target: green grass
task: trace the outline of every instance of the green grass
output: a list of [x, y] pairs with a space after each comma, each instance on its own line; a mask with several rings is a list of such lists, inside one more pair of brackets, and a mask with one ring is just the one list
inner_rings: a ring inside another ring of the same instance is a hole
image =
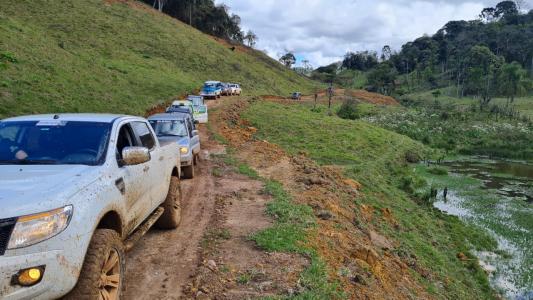
[[[267, 204], [266, 213], [275, 220], [274, 225], [250, 235], [250, 239], [254, 241], [260, 249], [270, 252], [285, 252], [302, 254], [310, 258], [310, 264], [300, 276], [300, 283], [304, 289], [300, 294], [288, 297], [273, 297], [264, 299], [338, 299], [343, 298], [336, 282], [330, 282], [326, 265], [313, 249], [308, 248], [305, 244], [307, 237], [308, 231], [316, 225], [316, 219], [310, 206], [293, 203], [293, 198], [283, 187], [281, 183], [263, 178], [253, 169], [248, 165], [235, 157], [235, 150], [228, 146], [226, 154], [216, 156], [228, 166], [232, 167], [235, 172], [247, 176], [252, 179], [262, 181], [264, 185], [262, 193], [270, 196], [273, 200]], [[239, 284], [247, 284], [251, 279], [250, 273], [239, 275], [237, 279]]]
[[[448, 104], [454, 104], [461, 107], [467, 108], [472, 105], [479, 105], [479, 100], [468, 96], [460, 98], [457, 97], [455, 89], [451, 88], [445, 88], [441, 89], [437, 89], [441, 91], [441, 96], [435, 98], [432, 94], [435, 90], [426, 91], [407, 94], [401, 97], [421, 103], [426, 103], [434, 101], [436, 99]], [[533, 120], [533, 95], [516, 97], [512, 105], [522, 114]], [[504, 106], [508, 103], [506, 98], [496, 97], [489, 103]]]
[[[414, 259], [419, 266], [430, 271], [434, 276], [432, 281], [416, 276], [429, 292], [438, 298], [455, 299], [491, 299], [493, 295], [487, 277], [474, 260], [464, 264], [456, 258], [457, 253], [461, 252], [472, 258], [471, 250], [495, 250], [496, 242], [477, 227], [467, 226], [456, 217], [448, 216], [414, 198], [418, 189], [430, 187], [406, 162], [407, 154], [428, 157], [434, 154], [424, 146], [406, 137], [380, 128], [361, 121], [344, 120], [334, 116], [327, 116], [325, 112], [320, 113], [312, 112], [306, 105], [285, 105], [268, 102], [255, 102], [241, 115], [259, 129], [259, 138], [278, 144], [290, 153], [295, 154], [302, 152], [323, 165], [339, 165], [344, 167], [346, 175], [362, 183], [363, 187], [361, 195], [356, 201], [374, 206], [379, 213], [379, 208], [390, 208], [400, 225], [399, 231], [377, 217], [371, 225], [390, 238], [399, 242], [400, 246], [395, 249], [396, 254], [405, 259]], [[283, 245], [277, 242], [276, 247], [287, 247], [290, 251], [292, 246]], [[293, 232], [281, 232], [290, 238]]]
[[272, 227], [260, 231], [252, 235], [252, 238], [261, 249], [271, 252], [292, 252], [302, 254], [310, 257], [311, 264], [304, 271], [300, 276], [300, 283], [304, 289], [301, 293], [286, 299], [337, 299], [344, 298], [343, 293], [339, 291], [338, 285], [334, 282], [330, 282], [326, 265], [316, 252], [305, 245], [308, 230], [315, 226], [315, 218], [311, 207], [305, 205], [293, 203], [291, 195], [284, 190], [282, 185], [278, 182], [270, 180], [266, 180], [263, 192], [271, 196], [274, 200], [267, 204], [267, 213], [273, 217], [276, 221]]
[[199, 88], [204, 81], [211, 79], [241, 83], [245, 94], [287, 94], [295, 90], [306, 92], [314, 89], [315, 83], [285, 68], [259, 51], [231, 51], [227, 45], [222, 45], [210, 37], [145, 5], [129, 5], [117, 1], [110, 5], [101, 0], [69, 1], [24, 0], [14, 2], [0, 1], [0, 118], [22, 114], [54, 112], [105, 112], [141, 115], [152, 105], [165, 102], [178, 95], [188, 93]]

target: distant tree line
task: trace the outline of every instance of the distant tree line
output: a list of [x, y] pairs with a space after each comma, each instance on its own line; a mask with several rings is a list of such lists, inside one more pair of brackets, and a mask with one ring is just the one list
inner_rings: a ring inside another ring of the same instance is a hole
[[389, 46], [384, 46], [380, 57], [374, 52], [365, 51], [346, 54], [342, 63], [342, 69], [365, 71], [367, 75], [368, 88], [386, 94], [403, 93], [419, 89], [433, 89], [454, 86], [457, 96], [471, 95], [479, 97], [481, 106], [486, 106], [494, 96], [505, 96], [512, 102], [515, 97], [532, 91], [531, 78], [533, 74], [533, 10], [523, 14], [519, 8], [520, 1], [502, 1], [494, 7], [489, 7], [482, 10], [477, 20], [469, 21], [450, 21], [433, 36], [424, 36], [403, 45], [400, 52], [393, 52]]
[[216, 5], [213, 0], [142, 0], [142, 1], [167, 14], [177, 19], [194, 27], [207, 34], [227, 40], [236, 43], [242, 44], [246, 43], [250, 47], [254, 46], [258, 38], [252, 31], [243, 32], [240, 26], [241, 22], [241, 18], [235, 14], [230, 14], [227, 6], [223, 4]]

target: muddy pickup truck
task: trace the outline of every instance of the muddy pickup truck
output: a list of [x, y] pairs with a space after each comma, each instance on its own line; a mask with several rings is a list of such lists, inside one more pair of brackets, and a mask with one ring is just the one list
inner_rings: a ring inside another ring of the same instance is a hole
[[198, 163], [201, 149], [200, 138], [197, 130], [192, 127], [192, 122], [188, 121], [188, 117], [177, 113], [167, 113], [163, 114], [157, 114], [149, 117], [148, 119], [160, 142], [169, 142], [179, 147], [181, 156], [181, 166], [183, 174], [183, 178], [188, 179], [194, 178], [195, 174], [195, 167]]
[[63, 114], [19, 117], [0, 120], [0, 299], [55, 299], [63, 296], [67, 299], [119, 299], [124, 281], [125, 251], [129, 250], [152, 225], [164, 229], [175, 229], [180, 221], [180, 150], [173, 145], [161, 145], [149, 124], [144, 118], [116, 115], [82, 114]]

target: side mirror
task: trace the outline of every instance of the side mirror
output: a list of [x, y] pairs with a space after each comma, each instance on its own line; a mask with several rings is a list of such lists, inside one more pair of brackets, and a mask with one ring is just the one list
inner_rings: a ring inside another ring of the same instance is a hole
[[132, 165], [138, 165], [150, 161], [151, 157], [150, 153], [148, 148], [142, 147], [125, 147], [122, 151], [122, 159], [123, 165], [127, 166]]
[[199, 135], [199, 131], [197, 130], [193, 130], [192, 132], [193, 136], [198, 136]]

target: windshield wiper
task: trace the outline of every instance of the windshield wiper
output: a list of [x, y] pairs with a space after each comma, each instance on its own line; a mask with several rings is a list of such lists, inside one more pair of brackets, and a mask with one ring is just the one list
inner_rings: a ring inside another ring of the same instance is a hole
[[54, 160], [47, 160], [29, 159], [26, 159], [22, 160], [0, 160], [0, 164], [7, 165], [51, 165], [58, 164], [58, 162]]

